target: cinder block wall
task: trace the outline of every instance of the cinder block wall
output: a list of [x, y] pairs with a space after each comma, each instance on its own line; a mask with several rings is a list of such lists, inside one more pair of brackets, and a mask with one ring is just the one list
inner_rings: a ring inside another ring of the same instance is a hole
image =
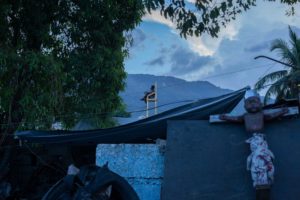
[[160, 200], [161, 187], [163, 178], [164, 160], [164, 154], [163, 150], [160, 145], [154, 144], [100, 144], [97, 146], [96, 157], [96, 165], [102, 166], [108, 162], [109, 169], [125, 178], [133, 187], [139, 196], [141, 200]]

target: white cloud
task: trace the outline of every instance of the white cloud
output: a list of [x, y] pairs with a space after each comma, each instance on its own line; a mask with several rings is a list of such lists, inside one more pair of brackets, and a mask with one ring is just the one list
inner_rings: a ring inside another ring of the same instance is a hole
[[[210, 56], [213, 61], [190, 73], [181, 74], [177, 74], [177, 77], [187, 80], [200, 80], [208, 76], [212, 76], [228, 72], [241, 70], [248, 67], [255, 67], [269, 63], [265, 60], [258, 60], [254, 61], [253, 57], [260, 53], [268, 55], [268, 48], [261, 50], [254, 50], [251, 52], [245, 50], [256, 46], [266, 44], [276, 38], [281, 38], [288, 41], [288, 25], [296, 26], [300, 28], [300, 4], [296, 6], [296, 16], [286, 16], [285, 13], [288, 7], [282, 4], [270, 2], [258, 1], [256, 7], [253, 7], [248, 11], [240, 15], [233, 21], [220, 31], [218, 38], [211, 38], [207, 33], [199, 37], [188, 37], [187, 40], [183, 39], [191, 50], [201, 56]], [[255, 69], [255, 70], [236, 73], [226, 76], [217, 77], [209, 80], [218, 85], [234, 89], [237, 89], [250, 84], [254, 84], [257, 80], [268, 68]], [[160, 11], [154, 11], [150, 14], [147, 14], [144, 18], [145, 21], [150, 21], [163, 24], [169, 27], [171, 32], [176, 34], [180, 33], [176, 29], [176, 24], [160, 15]], [[195, 0], [186, 0], [192, 2]], [[270, 55], [277, 55], [273, 53]]]
[[197, 70], [192, 72], [193, 73], [189, 73], [182, 76], [178, 76], [178, 78], [184, 79], [190, 81], [195, 81], [203, 79], [203, 77], [207, 77], [210, 74], [215, 72], [216, 67], [213, 66], [215, 65], [210, 64], [208, 65], [203, 66]]
[[[238, 29], [239, 29], [238, 23], [234, 22], [232, 22], [225, 28], [221, 29], [220, 33], [218, 38], [213, 38], [207, 34], [204, 34], [200, 37], [192, 36], [188, 36], [186, 40], [188, 45], [193, 52], [198, 53], [198, 55], [203, 56], [213, 56], [217, 50], [222, 40], [225, 39], [233, 40], [238, 33]], [[148, 13], [144, 16], [143, 20], [148, 21], [150, 21], [166, 25], [170, 28], [172, 33], [175, 33], [179, 35], [179, 31], [176, 28], [176, 24], [169, 19], [167, 19], [159, 13], [161, 12], [159, 11], [152, 11], [150, 15], [150, 13]]]
[[[256, 27], [257, 31], [265, 31], [274, 28], [275, 23], [282, 23], [296, 26], [300, 27], [300, 16], [297, 10], [300, 10], [300, 4], [295, 7], [296, 11], [296, 15], [291, 17], [285, 15], [285, 12], [288, 8], [288, 6], [277, 3], [267, 2], [258, 2], [257, 7], [253, 7], [248, 11], [237, 17], [237, 19], [231, 22], [225, 27], [221, 28], [221, 30], [218, 35], [218, 38], [213, 38], [207, 34], [204, 34], [200, 37], [187, 37], [186, 41], [188, 45], [192, 51], [197, 53], [201, 56], [214, 56], [218, 50], [221, 43], [224, 39], [232, 40], [236, 40], [239, 34], [239, 30], [243, 27], [247, 26], [252, 27]], [[151, 12], [151, 14], [147, 13], [142, 20], [150, 21], [166, 25], [170, 28], [172, 33], [179, 34], [179, 32], [176, 28], [176, 24], [169, 19], [166, 18], [160, 14], [160, 11], [156, 10]], [[195, 3], [195, 0], [185, 0], [191, 3]], [[272, 7], [272, 11], [270, 10], [270, 6]], [[239, 37], [243, 40], [242, 36]]]
[[201, 56], [214, 56], [218, 49], [221, 43], [224, 39], [233, 40], [234, 40], [238, 33], [240, 27], [238, 22], [233, 22], [230, 24], [226, 26], [228, 27], [221, 29], [218, 38], [213, 38], [207, 34], [204, 34], [200, 37], [189, 37], [188, 36], [187, 41], [190, 47], [193, 51], [197, 53]]
[[[187, 37], [187, 42], [189, 46], [192, 51], [198, 53], [200, 57], [201, 56], [211, 56], [215, 53], [214, 49], [216, 48], [205, 44], [201, 38], [197, 37]], [[211, 44], [212, 46], [212, 43]]]
[[187, 2], [192, 3], [196, 3], [196, 0], [186, 0]]
[[176, 28], [175, 22], [174, 24], [170, 19], [167, 19], [159, 13], [161, 12], [157, 10], [153, 11], [151, 11], [151, 14], [147, 12], [145, 16], [144, 14], [143, 20], [146, 21], [150, 21], [166, 25], [171, 28], [173, 29], [177, 29]]

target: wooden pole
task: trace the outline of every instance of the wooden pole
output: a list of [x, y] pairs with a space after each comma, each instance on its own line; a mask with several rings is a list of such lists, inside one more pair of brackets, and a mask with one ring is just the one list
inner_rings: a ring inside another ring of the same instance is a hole
[[157, 82], [155, 82], [155, 114], [157, 114], [157, 100], [158, 102], [157, 93]]
[[298, 110], [300, 114], [300, 84], [298, 81], [297, 86], [297, 90], [298, 96], [297, 94], [298, 98]]
[[146, 117], [150, 116], [149, 115], [148, 111], [149, 113], [148, 109], [149, 109], [148, 105], [149, 107], [148, 102], [148, 98], [146, 96]]

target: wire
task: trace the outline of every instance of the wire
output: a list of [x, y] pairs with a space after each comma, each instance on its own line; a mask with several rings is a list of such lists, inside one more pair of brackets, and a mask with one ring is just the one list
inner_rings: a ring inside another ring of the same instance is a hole
[[[263, 65], [254, 67], [248, 68], [243, 69], [230, 72], [224, 73], [219, 74], [205, 77], [200, 80], [205, 80], [205, 79], [218, 77], [232, 74], [250, 70], [256, 69], [267, 66], [274, 65], [274, 63], [270, 63], [270, 64]], [[113, 112], [103, 112], [101, 113], [88, 113], [80, 116], [81, 119], [87, 119], [95, 118], [98, 116], [103, 116], [111, 114], [116, 114]], [[22, 122], [10, 123], [10, 125], [34, 125], [38, 124], [40, 122], [45, 120], [45, 118], [34, 122]], [[184, 84], [186, 84], [186, 82], [181, 83], [175, 84], [160, 87], [160, 90], [166, 89], [167, 88], [176, 86]], [[173, 102], [157, 106], [157, 108], [160, 107], [166, 106], [172, 104], [184, 102], [192, 101], [194, 100], [185, 100], [183, 101]], [[55, 116], [58, 118], [62, 118], [66, 119], [67, 117], [74, 118], [74, 114], [65, 114], [63, 115], [59, 115]], [[147, 109], [144, 109], [140, 110], [129, 111], [126, 113], [134, 113], [146, 111]], [[5, 126], [9, 125], [8, 123], [0, 123], [0, 125]], [[84, 117], [82, 118], [82, 116], [90, 116], [96, 116], [94, 117]], [[154, 107], [149, 109], [147, 110], [152, 110], [156, 108]]]
[[[198, 81], [204, 80], [210, 78], [212, 78], [222, 76], [228, 75], [245, 71], [256, 69], [269, 66], [272, 65], [274, 65], [274, 63], [270, 63], [268, 64], [262, 65], [249, 68], [247, 68], [235, 71], [224, 73], [219, 74], [211, 76], [208, 76], [201, 79]], [[183, 85], [187, 83], [184, 81], [185, 82], [174, 84], [163, 86], [159, 86], [160, 90], [164, 90], [166, 88], [175, 87], [173, 86]], [[102, 115], [115, 114], [112, 112], [106, 112], [104, 113], [96, 113], [92, 115]], [[131, 92], [127, 93], [126, 92], [126, 96], [132, 96], [134, 94], [140, 94], [140, 92]], [[65, 114], [63, 115], [57, 115], [57, 117], [62, 117], [70, 115], [73, 117], [73, 114]], [[141, 112], [141, 111], [128, 111], [128, 113]], [[96, 100], [99, 98], [95, 98], [92, 100]], [[142, 110], [142, 111], [146, 111], [147, 110]], [[91, 114], [89, 113], [90, 114], [85, 114], [87, 115]], [[99, 99], [101, 99], [100, 97]]]
[[[257, 66], [252, 67], [239, 70], [223, 73], [210, 76], [204, 77], [198, 80], [198, 81], [202, 81], [206, 79], [218, 77], [232, 74], [241, 72], [246, 71], [247, 71], [260, 68], [265, 67], [272, 65], [274, 65], [274, 63], [270, 63], [268, 64]], [[184, 82], [175, 84], [168, 85], [164, 86], [159, 86], [160, 90], [164, 90], [163, 89], [176, 86], [186, 84], [185, 80]], [[133, 94], [134, 94], [139, 92], [134, 92], [130, 93], [125, 93], [130, 95], [129, 96]]]
[[245, 71], [254, 70], [252, 69], [262, 68], [260, 67], [251, 67], [253, 68], [248, 68], [240, 70], [229, 72], [221, 74], [214, 75], [203, 78], [206, 79], [218, 77], [226, 75], [228, 75], [241, 72]]
[[275, 63], [270, 67], [260, 76], [258, 80], [261, 80], [273, 67], [277, 64]]
[[37, 154], [25, 143], [24, 144], [24, 145], [32, 154], [38, 158], [43, 165], [48, 167], [54, 170], [59, 172], [64, 175], [65, 175], [65, 171], [64, 170], [53, 166], [48, 163], [44, 160]]
[[[153, 109], [162, 107], [174, 104], [182, 103], [186, 103], [196, 101], [194, 100], [180, 100], [182, 101], [177, 101], [163, 104], [158, 106], [149, 108], [148, 110], [153, 110]], [[34, 125], [38, 123], [38, 122], [45, 121], [42, 119], [34, 122], [23, 122], [9, 123], [11, 124], [5, 123], [0, 123], [0, 125], [4, 126], [7, 125], [21, 125], [25, 124], [30, 125]], [[82, 119], [89, 119], [96, 118], [98, 116], [112, 114], [111, 112], [106, 112], [108, 113], [101, 113], [85, 114], [87, 115], [91, 115], [93, 116], [81, 117], [79, 118]], [[142, 110], [137, 110], [129, 111], [126, 113], [137, 113], [147, 111], [147, 109], [140, 109]], [[74, 116], [68, 115], [64, 116], [67, 117], [69, 116], [70, 118]], [[8, 135], [13, 136], [10, 134], [2, 134], [4, 135]], [[81, 115], [84, 116], [86, 115]], [[94, 116], [96, 117], [91, 117]]]

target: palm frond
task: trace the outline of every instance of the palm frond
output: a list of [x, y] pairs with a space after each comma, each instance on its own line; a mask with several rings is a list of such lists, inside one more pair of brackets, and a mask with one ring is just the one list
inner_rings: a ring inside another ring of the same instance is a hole
[[300, 70], [295, 70], [297, 71], [292, 71], [290, 74], [289, 79], [290, 81], [296, 83], [296, 82], [300, 82]]
[[300, 68], [300, 40], [297, 35], [292, 29], [289, 25], [289, 32], [290, 42], [292, 45], [291, 44], [292, 49], [291, 47], [291, 52], [292, 52], [296, 59], [296, 65], [294, 65], [298, 68]]
[[295, 45], [292, 46], [292, 50], [291, 50], [295, 57], [297, 61], [296, 68], [300, 69], [300, 39], [298, 39], [295, 44]]
[[297, 41], [299, 40], [296, 34], [291, 28], [289, 25], [289, 30], [290, 44], [291, 42], [292, 46], [296, 46], [297, 45]]
[[288, 91], [289, 90], [288, 83], [289, 76], [286, 76], [280, 79], [270, 86], [265, 95], [264, 102], [265, 105], [271, 98], [273, 96], [278, 100], [279, 98], [283, 98]]
[[270, 50], [272, 51], [277, 50], [282, 60], [291, 65], [296, 66], [297, 64], [297, 60], [291, 49], [289, 48], [288, 43], [281, 39], [277, 39], [272, 42]]
[[295, 55], [296, 61], [295, 66], [299, 71], [300, 69], [300, 41], [297, 43], [299, 43], [299, 47], [297, 48], [298, 47], [293, 47], [291, 51], [293, 51], [291, 52]]
[[260, 90], [265, 88], [265, 85], [274, 81], [279, 80], [288, 75], [288, 70], [279, 70], [281, 71], [276, 71], [266, 75], [259, 80], [255, 85], [254, 87], [256, 90]]
[[288, 96], [291, 96], [291, 86], [290, 88], [289, 83], [290, 82], [286, 81], [282, 83], [279, 89], [276, 97], [275, 98], [276, 101], [279, 101], [281, 99], [288, 98]]
[[292, 29], [289, 25], [290, 47], [288, 43], [281, 39], [277, 39], [272, 42], [270, 50], [272, 51], [276, 50], [278, 52], [281, 59], [284, 63], [294, 66], [291, 69], [278, 71], [267, 75], [262, 78], [255, 84], [255, 89], [259, 90], [263, 89], [267, 83], [273, 83], [268, 89], [265, 95], [264, 103], [266, 103], [271, 97], [275, 97], [277, 101], [282, 98], [293, 97], [297, 94], [296, 90], [297, 88], [294, 84], [299, 83], [300, 79], [300, 39]]

